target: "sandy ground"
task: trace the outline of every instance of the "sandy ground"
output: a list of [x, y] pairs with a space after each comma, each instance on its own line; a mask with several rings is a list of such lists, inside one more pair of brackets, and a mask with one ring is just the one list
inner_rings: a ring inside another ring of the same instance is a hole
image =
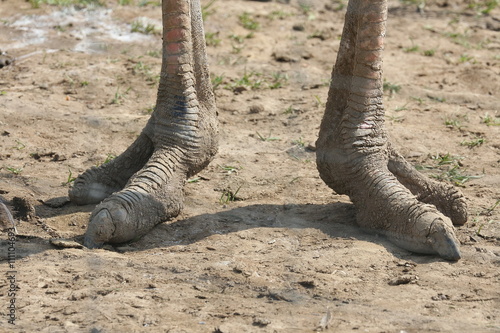
[[[347, 197], [337, 195], [322, 183], [316, 170], [314, 148], [343, 22], [345, 1], [260, 2], [256, 1], [218, 0], [205, 10], [208, 50], [219, 110], [221, 130], [220, 152], [212, 164], [186, 186], [186, 208], [178, 218], [161, 224], [143, 238], [120, 246], [97, 250], [63, 247], [50, 239], [66, 238], [80, 243], [93, 205], [78, 207], [68, 202], [67, 192], [74, 176], [121, 153], [139, 133], [154, 106], [160, 62], [160, 9], [155, 3], [120, 5], [113, 1], [102, 7], [64, 7], [32, 4], [21, 0], [1, 0], [0, 5], [0, 49], [15, 57], [17, 62], [0, 70], [0, 194], [15, 206], [18, 232], [12, 252], [3, 234], [0, 289], [0, 332], [310, 332], [321, 329], [331, 332], [500, 332], [500, 116], [500, 8], [481, 15], [483, 1], [429, 1], [422, 12], [411, 2], [391, 1], [385, 59], [387, 126], [394, 143], [410, 161], [428, 175], [460, 186], [467, 197], [470, 216], [468, 224], [457, 229], [464, 259], [451, 263], [435, 257], [412, 254], [356, 227], [352, 207]], [[15, 326], [9, 323], [10, 301], [15, 300]], [[8, 294], [11, 280], [15, 282], [15, 296]], [[15, 249], [16, 261], [6, 261]]]

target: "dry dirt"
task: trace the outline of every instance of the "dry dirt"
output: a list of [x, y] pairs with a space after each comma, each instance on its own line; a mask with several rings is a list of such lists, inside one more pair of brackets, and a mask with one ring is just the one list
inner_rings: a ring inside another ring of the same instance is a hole
[[[457, 262], [447, 262], [436, 257], [412, 254], [357, 228], [349, 198], [335, 194], [319, 180], [313, 151], [343, 24], [342, 2], [322, 0], [285, 3], [258, 1], [218, 0], [206, 10], [209, 58], [216, 91], [221, 127], [220, 153], [208, 168], [186, 185], [186, 207], [178, 219], [161, 224], [143, 238], [120, 246], [97, 250], [63, 247], [50, 239], [66, 238], [80, 243], [93, 205], [78, 207], [66, 201], [71, 178], [123, 151], [139, 133], [154, 105], [160, 64], [160, 30], [161, 10], [155, 3], [122, 5], [112, 2], [97, 8], [42, 6], [34, 9], [29, 1], [1, 0], [0, 5], [0, 48], [16, 58], [15, 63], [0, 70], [0, 192], [7, 201], [14, 201], [18, 222], [13, 267], [7, 262], [8, 244], [3, 236], [0, 290], [0, 332], [310, 332], [317, 330], [341, 332], [500, 332], [500, 125], [500, 8], [483, 15], [477, 12], [485, 7], [467, 8], [476, 1], [429, 1], [422, 12], [409, 2], [391, 1], [385, 59], [387, 126], [394, 143], [410, 161], [431, 176], [459, 183], [468, 200], [470, 217], [468, 224], [457, 229], [464, 258]], [[15, 300], [15, 326], [8, 323], [10, 300]], [[12, 274], [16, 282], [15, 298], [8, 293]], [[147, 29], [152, 33], [131, 32], [132, 27]]]

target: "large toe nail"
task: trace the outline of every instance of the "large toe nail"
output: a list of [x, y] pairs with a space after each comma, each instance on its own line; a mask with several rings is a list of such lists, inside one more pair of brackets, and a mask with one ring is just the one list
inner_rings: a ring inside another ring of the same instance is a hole
[[459, 247], [459, 242], [454, 233], [453, 228], [447, 225], [441, 220], [437, 220], [432, 224], [428, 238], [429, 242], [430, 242], [433, 249], [444, 259], [452, 261], [456, 261], [460, 259], [461, 255]]
[[102, 209], [96, 213], [94, 213], [88, 226], [85, 236], [84, 241], [84, 245], [89, 248], [98, 248], [102, 247], [104, 243], [110, 240], [115, 230], [115, 226], [111, 215], [107, 209]]

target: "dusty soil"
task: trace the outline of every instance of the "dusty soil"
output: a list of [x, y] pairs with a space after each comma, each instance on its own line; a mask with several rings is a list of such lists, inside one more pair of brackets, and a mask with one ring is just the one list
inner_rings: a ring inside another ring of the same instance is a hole
[[[43, 5], [36, 9], [26, 1], [4, 0], [0, 2], [0, 49], [16, 58], [15, 63], [0, 69], [0, 191], [5, 200], [13, 200], [18, 220], [14, 262], [7, 263], [8, 245], [3, 235], [1, 270], [7, 275], [0, 280], [0, 332], [309, 332], [322, 329], [333, 332], [500, 332], [500, 186], [500, 8], [480, 15], [479, 1], [429, 1], [422, 12], [408, 2], [391, 1], [385, 59], [387, 126], [394, 143], [409, 160], [430, 176], [458, 183], [467, 197], [470, 216], [468, 224], [457, 229], [464, 258], [456, 263], [406, 252], [379, 236], [365, 233], [355, 226], [353, 208], [347, 197], [333, 193], [321, 181], [316, 170], [314, 148], [343, 22], [343, 2], [322, 0], [285, 3], [256, 1], [218, 0], [205, 11], [211, 69], [216, 91], [221, 127], [220, 153], [208, 168], [186, 185], [186, 208], [177, 219], [163, 223], [146, 236], [131, 243], [99, 250], [63, 247], [50, 239], [66, 238], [80, 243], [93, 205], [79, 207], [67, 202], [67, 191], [73, 176], [122, 152], [139, 133], [154, 106], [160, 62], [160, 19], [160, 9], [154, 2], [144, 6], [107, 2], [105, 7], [62, 7]], [[15, 299], [15, 326], [8, 323], [9, 305]], [[10, 276], [15, 276], [15, 297], [9, 296]]]

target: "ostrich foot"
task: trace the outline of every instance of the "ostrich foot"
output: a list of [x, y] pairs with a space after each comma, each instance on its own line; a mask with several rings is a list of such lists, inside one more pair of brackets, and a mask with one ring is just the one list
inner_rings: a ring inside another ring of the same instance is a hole
[[181, 164], [171, 162], [178, 159], [176, 151], [157, 150], [142, 170], [133, 176], [126, 188], [112, 195], [96, 207], [90, 218], [90, 222], [85, 235], [84, 244], [90, 248], [100, 247], [105, 243], [120, 243], [141, 237], [152, 229], [155, 225], [179, 214], [183, 205], [183, 188], [187, 173], [185, 168], [179, 167]]
[[383, 44], [386, 33], [387, 0], [351, 0], [348, 5], [341, 43], [332, 77], [328, 100], [317, 143], [317, 164], [322, 180], [339, 194], [347, 194], [356, 206], [358, 225], [385, 234], [395, 243], [408, 250], [420, 253], [437, 254], [448, 260], [460, 259], [459, 242], [454, 233], [453, 224], [446, 214], [458, 225], [465, 223], [467, 217], [465, 200], [459, 191], [452, 187], [434, 182], [420, 174], [394, 150], [388, 142], [384, 124], [382, 61]]
[[183, 187], [187, 178], [202, 170], [213, 158], [217, 150], [217, 122], [215, 102], [207, 64], [201, 9], [199, 0], [186, 1], [164, 0], [162, 4], [163, 22], [163, 55], [160, 81], [157, 98], [156, 108], [141, 135], [124, 153], [112, 161], [98, 168], [92, 168], [77, 179], [73, 188], [69, 193], [71, 200], [78, 204], [97, 203], [104, 199], [92, 213], [84, 241], [87, 247], [99, 247], [106, 243], [120, 243], [140, 237], [149, 231], [157, 224], [179, 214], [183, 204]]
[[[358, 225], [365, 229], [384, 234], [393, 242], [404, 249], [417, 253], [430, 254], [437, 254], [448, 260], [460, 260], [459, 242], [454, 233], [454, 228], [451, 220], [432, 205], [419, 201], [416, 196], [397, 179], [384, 162], [384, 154], [379, 153], [354, 159], [355, 163], [348, 163], [349, 166], [339, 167], [338, 163], [328, 163], [324, 161], [338, 160], [338, 155], [334, 157], [326, 152], [320, 150], [320, 156], [317, 161], [321, 176], [329, 186], [341, 193], [348, 194], [356, 207], [356, 217]], [[446, 192], [435, 194], [435, 201], [445, 202], [449, 199]], [[406, 178], [406, 183], [413, 184], [418, 181], [423, 182], [420, 178], [416, 180]], [[338, 173], [343, 175], [348, 179], [342, 178], [342, 183], [339, 182]], [[463, 203], [463, 197], [459, 196], [455, 199]], [[466, 208], [460, 205], [460, 210]], [[452, 214], [460, 215], [458, 211]]]
[[[367, 229], [377, 231], [387, 235], [396, 245], [413, 252], [428, 254], [437, 254], [448, 260], [460, 260], [459, 242], [454, 233], [454, 229], [451, 220], [432, 205], [422, 202], [402, 184], [398, 180], [390, 171], [383, 166], [374, 167], [373, 162], [363, 166], [359, 181], [354, 179], [350, 196], [357, 207], [357, 220], [359, 225]], [[447, 202], [446, 193], [437, 193], [434, 197], [435, 201], [442, 202]], [[415, 179], [406, 178], [407, 183], [416, 183]]]

